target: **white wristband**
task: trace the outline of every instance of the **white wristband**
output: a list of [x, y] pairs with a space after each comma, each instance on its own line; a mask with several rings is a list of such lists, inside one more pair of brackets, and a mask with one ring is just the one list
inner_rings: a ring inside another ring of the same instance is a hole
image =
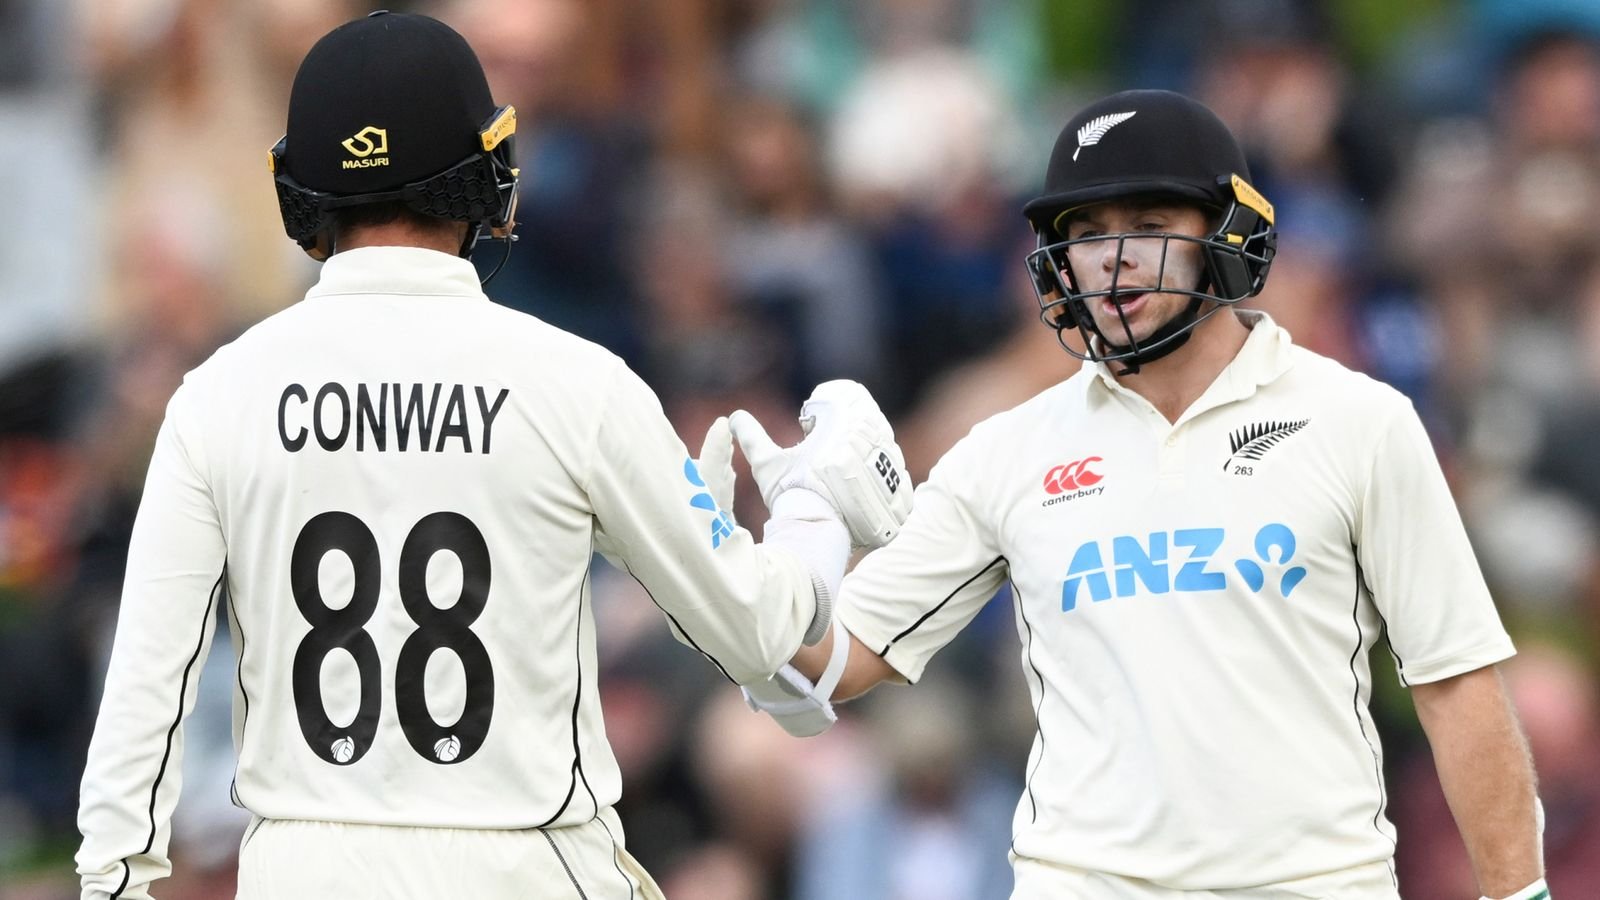
[[[1502, 899], [1503, 900], [1550, 900], [1551, 895], [1544, 877], [1520, 890]], [[1491, 900], [1491, 898], [1483, 897], [1479, 900]]]
[[774, 498], [771, 518], [764, 528], [764, 544], [785, 549], [795, 554], [807, 568], [811, 576], [816, 604], [813, 616], [802, 642], [808, 646], [816, 644], [824, 635], [831, 620], [833, 600], [837, 594], [850, 553], [850, 534], [834, 507], [822, 496], [811, 490], [791, 487]]

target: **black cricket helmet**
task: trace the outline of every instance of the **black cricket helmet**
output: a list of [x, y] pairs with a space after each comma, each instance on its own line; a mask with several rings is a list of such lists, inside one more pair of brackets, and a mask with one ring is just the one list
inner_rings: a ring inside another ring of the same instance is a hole
[[427, 16], [378, 12], [338, 27], [315, 43], [301, 64], [291, 89], [287, 133], [268, 153], [286, 233], [317, 260], [333, 253], [332, 213], [343, 208], [396, 200], [420, 214], [470, 224], [459, 255], [469, 256], [482, 232], [511, 241], [518, 187], [512, 140], [516, 125], [515, 109], [494, 104], [480, 62], [463, 37], [446, 25]]
[[[1275, 252], [1276, 236], [1273, 207], [1252, 185], [1243, 152], [1225, 124], [1203, 104], [1169, 91], [1133, 90], [1110, 95], [1077, 112], [1061, 131], [1049, 162], [1043, 194], [1024, 205], [1024, 213], [1038, 237], [1038, 248], [1026, 257], [1041, 309], [1041, 319], [1059, 333], [1074, 327], [1082, 334], [1087, 350], [1081, 353], [1062, 340], [1062, 345], [1075, 356], [1089, 360], [1121, 363], [1127, 373], [1180, 347], [1198, 323], [1220, 309], [1260, 293]], [[1189, 307], [1142, 341], [1136, 340], [1124, 316], [1120, 333], [1103, 334], [1088, 311], [1087, 301], [1118, 294], [1116, 280], [1105, 290], [1082, 290], [1069, 262], [1068, 249], [1092, 241], [1117, 241], [1117, 274], [1128, 240], [1162, 240], [1157, 286], [1161, 292], [1191, 296]], [[1205, 236], [1135, 232], [1094, 235], [1077, 240], [1068, 240], [1067, 225], [1073, 211], [1105, 201], [1132, 198], [1165, 198], [1196, 204], [1206, 209], [1215, 228]], [[1198, 284], [1168, 284], [1167, 260], [1174, 243], [1198, 244], [1203, 270]], [[1207, 300], [1215, 304], [1202, 315]]]

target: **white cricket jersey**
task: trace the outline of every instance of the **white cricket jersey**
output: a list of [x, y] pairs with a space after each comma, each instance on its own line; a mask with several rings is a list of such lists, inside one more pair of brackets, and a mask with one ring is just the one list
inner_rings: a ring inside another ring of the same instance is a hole
[[1426, 434], [1408, 401], [1392, 389], [1303, 349], [1263, 314], [1242, 314], [1253, 329], [1239, 355], [1175, 425], [1095, 363], [1031, 400], [980, 424], [947, 454], [917, 492], [914, 511], [895, 542], [867, 557], [844, 581], [837, 614], [848, 629], [912, 681], [1007, 579], [1012, 582], [1023, 666], [1039, 725], [1014, 823], [1014, 849], [1020, 856], [1148, 880], [1182, 890], [1224, 889], [1285, 881], [1391, 858], [1396, 838], [1386, 815], [1381, 751], [1371, 715], [1368, 653], [1385, 627], [1405, 682], [1431, 682], [1500, 661], [1515, 652], [1497, 616]]
[[80, 818], [85, 896], [143, 896], [142, 884], [165, 873], [169, 817], [178, 797], [182, 730], [218, 612], [229, 614], [240, 659], [235, 690], [236, 803], [264, 818], [487, 829], [569, 825], [588, 821], [620, 796], [619, 772], [602, 727], [588, 576], [592, 555], [601, 550], [637, 577], [680, 634], [738, 682], [775, 672], [797, 649], [814, 612], [813, 581], [797, 557], [757, 546], [714, 502], [650, 389], [610, 352], [487, 299], [469, 262], [428, 250], [387, 247], [350, 250], [330, 258], [306, 300], [262, 322], [189, 374], [167, 408], [133, 535], [115, 645], [82, 789]]

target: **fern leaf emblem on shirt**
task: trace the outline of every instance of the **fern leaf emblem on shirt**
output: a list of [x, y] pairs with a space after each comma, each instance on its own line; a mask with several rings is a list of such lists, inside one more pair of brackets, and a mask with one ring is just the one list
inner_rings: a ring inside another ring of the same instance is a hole
[[1103, 115], [1090, 120], [1080, 127], [1077, 133], [1078, 146], [1071, 158], [1075, 161], [1083, 148], [1098, 144], [1110, 129], [1136, 115], [1136, 111], [1128, 111]]
[[1271, 448], [1309, 424], [1308, 418], [1296, 421], [1259, 423], [1242, 428], [1232, 433], [1229, 438], [1231, 455], [1223, 464], [1224, 471], [1236, 459], [1258, 460]]

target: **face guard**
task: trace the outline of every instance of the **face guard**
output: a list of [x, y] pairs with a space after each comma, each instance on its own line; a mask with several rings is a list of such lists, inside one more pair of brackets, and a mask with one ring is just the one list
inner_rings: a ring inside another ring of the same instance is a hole
[[[1141, 365], [1160, 358], [1181, 347], [1198, 324], [1223, 308], [1260, 293], [1275, 252], [1276, 239], [1273, 206], [1237, 174], [1218, 179], [1218, 186], [1232, 198], [1214, 232], [1204, 237], [1166, 233], [1130, 232], [1094, 235], [1086, 238], [1050, 241], [1065, 234], [1062, 226], [1071, 209], [1057, 214], [1049, 228], [1038, 228], [1038, 248], [1025, 257], [1041, 311], [1041, 321], [1055, 330], [1063, 348], [1075, 357], [1089, 361], [1123, 364], [1122, 374], [1136, 373]], [[1156, 292], [1191, 297], [1188, 306], [1142, 341], [1135, 338], [1126, 316], [1117, 308], [1121, 327], [1103, 334], [1090, 312], [1088, 302]], [[1098, 251], [1108, 241], [1116, 241], [1116, 264], [1111, 285], [1101, 290], [1082, 290], [1071, 267], [1068, 251], [1080, 245], [1095, 244]], [[1154, 286], [1118, 284], [1123, 274], [1121, 262], [1130, 242], [1162, 242]], [[1197, 284], [1171, 284], [1167, 269], [1174, 242], [1197, 244], [1203, 271]], [[1087, 349], [1080, 352], [1065, 341], [1064, 331], [1076, 327]], [[1208, 300], [1215, 304], [1202, 312]]]

